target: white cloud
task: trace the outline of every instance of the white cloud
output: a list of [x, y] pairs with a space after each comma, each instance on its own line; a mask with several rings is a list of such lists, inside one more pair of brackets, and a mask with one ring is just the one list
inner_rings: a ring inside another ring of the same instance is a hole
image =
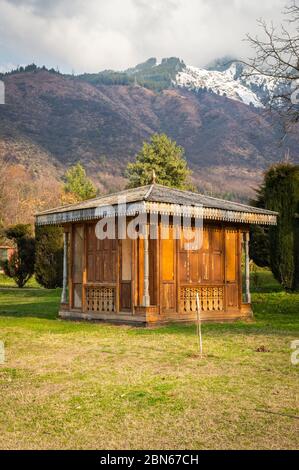
[[79, 72], [86, 71], [96, 71], [106, 68], [124, 69], [152, 56], [158, 57], [177, 56], [194, 65], [203, 65], [213, 59], [227, 54], [244, 57], [250, 53], [249, 46], [243, 41], [246, 32], [257, 33], [256, 20], [260, 17], [280, 22], [281, 11], [288, 0], [209, 0], [131, 0], [43, 0], [0, 0], [0, 62], [27, 63], [34, 61], [40, 65], [57, 66], [62, 70]]

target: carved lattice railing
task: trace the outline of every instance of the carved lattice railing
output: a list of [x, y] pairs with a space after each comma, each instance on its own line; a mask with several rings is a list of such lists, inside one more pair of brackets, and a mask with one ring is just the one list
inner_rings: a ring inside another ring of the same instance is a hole
[[222, 311], [224, 308], [224, 286], [205, 287], [199, 286], [201, 287], [181, 287], [180, 292], [180, 297], [181, 311], [186, 312], [196, 312], [196, 296], [198, 292], [202, 311]]
[[115, 287], [111, 286], [86, 286], [86, 303], [87, 311], [91, 312], [102, 313], [112, 313], [116, 311], [116, 291]]

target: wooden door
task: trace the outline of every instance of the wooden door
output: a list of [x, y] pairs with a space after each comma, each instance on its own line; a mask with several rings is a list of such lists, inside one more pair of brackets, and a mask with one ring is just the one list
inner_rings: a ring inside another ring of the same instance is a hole
[[210, 230], [211, 251], [210, 249], [211, 263], [211, 284], [223, 284], [224, 280], [223, 254], [223, 232], [221, 228], [214, 228]]
[[238, 266], [238, 231], [226, 229], [225, 232], [225, 268], [226, 290], [226, 305], [227, 309], [238, 308], [239, 304], [239, 299]]
[[176, 312], [176, 281], [175, 277], [176, 267], [176, 240], [173, 239], [173, 227], [169, 227], [169, 239], [161, 239], [161, 252], [160, 256], [161, 264], [161, 297], [160, 295], [162, 311], [166, 313]]
[[128, 238], [121, 240], [121, 261], [120, 268], [121, 266], [120, 279], [120, 303], [121, 311], [131, 311], [132, 307], [132, 240]]

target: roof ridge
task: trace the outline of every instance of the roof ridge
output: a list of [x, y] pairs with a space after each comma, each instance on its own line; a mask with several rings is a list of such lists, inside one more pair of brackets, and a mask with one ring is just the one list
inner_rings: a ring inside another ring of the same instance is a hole
[[120, 191], [112, 192], [113, 193], [108, 193], [92, 198], [81, 201], [75, 202], [76, 203], [67, 204], [55, 207], [55, 208], [35, 213], [35, 215], [45, 214], [48, 212], [52, 212], [55, 210], [71, 208], [71, 207], [86, 203], [91, 203], [95, 201], [100, 201], [100, 200], [108, 197], [114, 195], [119, 195], [124, 194], [131, 191], [138, 190], [149, 187], [149, 185], [145, 185], [134, 188], [127, 188]]
[[151, 184], [149, 189], [145, 195], [144, 198], [144, 200], [148, 200], [147, 199], [150, 195], [152, 192], [153, 188], [155, 184], [153, 184], [155, 183]]
[[186, 194], [186, 193], [192, 195], [204, 197], [212, 200], [225, 202], [228, 203], [232, 203], [241, 207], [252, 208], [260, 209], [266, 212], [268, 212], [274, 214], [279, 214], [279, 212], [275, 211], [267, 210], [269, 209], [260, 208], [253, 206], [249, 204], [245, 204], [233, 201], [226, 199], [210, 196], [205, 194], [188, 190], [183, 190], [178, 188], [170, 187], [163, 185], [159, 184], [155, 184], [155, 186], [157, 186], [170, 190], [174, 190], [174, 191]]

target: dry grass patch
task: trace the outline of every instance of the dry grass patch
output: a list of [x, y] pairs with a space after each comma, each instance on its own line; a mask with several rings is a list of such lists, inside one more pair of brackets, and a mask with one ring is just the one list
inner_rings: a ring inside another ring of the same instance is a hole
[[[5, 306], [0, 317], [1, 338], [6, 344], [6, 363], [0, 367], [0, 390], [1, 396], [0, 415], [1, 449], [73, 448], [78, 449], [214, 449], [280, 449], [299, 448], [298, 366], [292, 366], [290, 360], [290, 342], [299, 337], [299, 294], [290, 295], [278, 291], [254, 293], [256, 318], [252, 323], [203, 325], [204, 357], [201, 361], [197, 355], [197, 343], [194, 326], [170, 326], [154, 330], [99, 324], [77, 323], [56, 320], [51, 306], [58, 302], [59, 292], [27, 294], [22, 299], [22, 291], [14, 291], [15, 302], [4, 289], [0, 294], [0, 310]], [[37, 300], [30, 316], [26, 299], [32, 303], [35, 295]], [[45, 307], [51, 305], [47, 319]]]

